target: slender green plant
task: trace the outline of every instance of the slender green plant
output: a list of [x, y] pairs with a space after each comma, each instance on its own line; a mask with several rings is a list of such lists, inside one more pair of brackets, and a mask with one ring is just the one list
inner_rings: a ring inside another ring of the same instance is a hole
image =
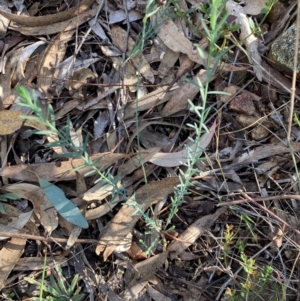
[[[44, 280], [45, 274], [44, 276], [45, 266], [43, 272], [42, 280], [40, 281], [27, 277], [23, 278], [31, 284], [36, 285], [40, 288], [40, 296], [37, 298], [33, 298], [30, 300], [37, 301], [78, 301], [82, 301], [86, 294], [80, 294], [80, 289], [78, 286], [79, 276], [77, 273], [72, 280], [71, 284], [69, 284], [63, 275], [61, 267], [55, 263], [55, 274], [54, 272], [55, 278], [52, 273], [49, 278], [50, 283], [46, 285]], [[47, 294], [46, 298], [42, 297]]]
[[175, 189], [174, 195], [171, 199], [171, 208], [166, 223], [166, 227], [170, 224], [173, 217], [178, 211], [178, 209], [184, 202], [184, 196], [189, 195], [189, 189], [194, 185], [192, 179], [194, 175], [200, 172], [198, 168], [194, 166], [202, 159], [198, 156], [202, 153], [199, 146], [203, 133], [208, 132], [208, 129], [205, 123], [210, 112], [211, 107], [207, 107], [207, 103], [208, 95], [213, 94], [225, 94], [217, 91], [209, 91], [209, 83], [215, 74], [223, 57], [227, 51], [226, 50], [216, 53], [216, 43], [220, 37], [220, 30], [225, 23], [227, 16], [224, 12], [224, 4], [222, 0], [212, 0], [209, 10], [209, 14], [210, 18], [209, 23], [209, 27], [202, 19], [202, 25], [209, 41], [208, 52], [205, 52], [204, 50], [197, 46], [199, 56], [202, 58], [203, 64], [206, 70], [206, 81], [204, 84], [199, 80], [194, 84], [199, 88], [202, 104], [195, 105], [192, 101], [188, 100], [191, 112], [197, 115], [198, 123], [191, 124], [187, 124], [195, 134], [195, 138], [189, 138], [195, 147], [193, 149], [186, 145], [188, 156], [188, 161], [184, 164], [185, 170], [179, 169], [179, 176], [180, 184]]
[[93, 161], [87, 151], [88, 135], [82, 145], [80, 146], [75, 145], [70, 134], [70, 121], [68, 117], [66, 124], [62, 129], [58, 129], [55, 119], [54, 111], [52, 106], [48, 103], [46, 117], [44, 114], [41, 105], [33, 91], [29, 92], [24, 86], [17, 86], [16, 92], [20, 99], [19, 105], [30, 109], [34, 115], [30, 116], [23, 116], [23, 118], [33, 120], [45, 126], [46, 130], [39, 130], [35, 131], [35, 134], [42, 135], [50, 135], [57, 137], [57, 141], [46, 144], [49, 148], [56, 147], [61, 147], [67, 150], [64, 154], [55, 155], [59, 157], [65, 157], [73, 159], [82, 159], [84, 164], [74, 169], [74, 171], [78, 170], [84, 167], [90, 167], [91, 171], [86, 174], [86, 176], [94, 174], [98, 174], [98, 178], [95, 183], [102, 181], [108, 189], [111, 187], [112, 197], [112, 202], [117, 199], [120, 201], [126, 199], [126, 193], [125, 189], [121, 189], [118, 185], [119, 178], [113, 176], [109, 168], [105, 173], [96, 167], [96, 161]]

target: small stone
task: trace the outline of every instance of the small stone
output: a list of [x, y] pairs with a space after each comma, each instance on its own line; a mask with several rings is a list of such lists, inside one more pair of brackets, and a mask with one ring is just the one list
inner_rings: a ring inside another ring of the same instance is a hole
[[251, 131], [251, 135], [252, 139], [257, 141], [261, 140], [265, 138], [269, 135], [269, 132], [264, 126], [258, 125]]
[[244, 92], [243, 92], [237, 96], [230, 102], [229, 107], [230, 110], [233, 110], [240, 113], [244, 113], [248, 115], [253, 115], [257, 112], [256, 111], [253, 101], [251, 97], [248, 93]]

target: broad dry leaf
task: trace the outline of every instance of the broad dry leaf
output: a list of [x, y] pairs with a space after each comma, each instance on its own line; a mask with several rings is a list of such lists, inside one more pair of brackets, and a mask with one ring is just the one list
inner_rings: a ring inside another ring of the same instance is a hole
[[137, 169], [141, 167], [141, 165], [151, 160], [160, 149], [159, 147], [154, 147], [141, 152], [137, 154], [119, 167], [118, 168], [118, 175], [122, 178], [126, 176], [127, 174], [131, 174], [133, 172]]
[[156, 203], [162, 199], [166, 197], [174, 191], [174, 187], [179, 184], [179, 180], [176, 176], [171, 178], [166, 178], [158, 182], [150, 183], [138, 189], [135, 194], [130, 198], [127, 201], [114, 217], [113, 219], [103, 233], [101, 237], [98, 245], [95, 252], [99, 255], [103, 250], [104, 252], [103, 256], [105, 262], [108, 257], [115, 249], [119, 244], [119, 242], [125, 238], [129, 232], [131, 232], [135, 224], [141, 216], [139, 213], [133, 215], [136, 210], [130, 204], [134, 199], [139, 207], [144, 211], [152, 204]]
[[203, 65], [203, 61], [200, 57], [197, 50], [193, 45], [191, 41], [185, 37], [184, 33], [179, 29], [173, 21], [172, 19], [168, 18], [164, 23], [160, 25], [158, 32], [158, 37], [163, 41], [165, 45], [173, 51], [186, 54], [191, 60], [199, 64]]
[[13, 238], [8, 242], [6, 243], [4, 247], [0, 250], [0, 271], [1, 269], [0, 278], [0, 290], [2, 290], [5, 286], [5, 282], [7, 279], [9, 275], [20, 258], [23, 252], [24, 248], [26, 244], [26, 239], [17, 238]]
[[[111, 37], [114, 45], [116, 45], [120, 50], [124, 52], [126, 50], [128, 55], [130, 54], [135, 45], [135, 43], [131, 37], [128, 37], [128, 40], [126, 41], [127, 36], [125, 30], [118, 26], [112, 26], [111, 31]], [[131, 59], [135, 67], [143, 76], [146, 79], [151, 83], [154, 83], [154, 75], [152, 71], [151, 67], [143, 55], [138, 55]], [[128, 42], [128, 48], [129, 49], [125, 49], [125, 46]]]
[[[25, 120], [19, 117], [24, 116], [24, 115], [25, 114], [20, 111], [12, 110], [7, 110], [3, 111], [0, 111], [0, 135], [8, 135], [13, 133], [20, 129], [20, 128], [24, 121]], [[46, 127], [39, 123], [33, 120], [26, 120], [24, 124], [25, 125], [31, 127], [33, 127], [40, 130], [44, 130], [47, 128]]]
[[[206, 70], [202, 69], [201, 69], [193, 79], [194, 83], [188, 82], [184, 83], [178, 90], [178, 92], [173, 94], [161, 112], [162, 116], [169, 116], [187, 108], [188, 100], [192, 101], [199, 91], [199, 88], [195, 83], [197, 84], [198, 80], [204, 85], [207, 83], [207, 74]], [[211, 81], [216, 77], [214, 76], [210, 78], [210, 82]]]
[[266, 2], [269, 0], [245, 0], [243, 4], [243, 6], [245, 14], [252, 15], [257, 15], [261, 13], [264, 8], [266, 8]]
[[[67, 181], [76, 179], [76, 174], [73, 169], [84, 165], [84, 161], [81, 159], [77, 159], [73, 160], [65, 161], [59, 163], [55, 162], [47, 163], [29, 164], [10, 166], [5, 167], [0, 170], [0, 175], [9, 178], [17, 180], [26, 181], [33, 181], [33, 176], [32, 172], [36, 173], [39, 177], [45, 180], [50, 181], [55, 181], [62, 180]], [[117, 161], [127, 156], [126, 154], [104, 153], [97, 153], [99, 154], [92, 155], [91, 158], [95, 163], [96, 167], [103, 171], [108, 168]], [[87, 172], [91, 171], [91, 167], [84, 167], [77, 171], [82, 175], [86, 175]]]
[[[9, 24], [10, 21], [6, 18], [2, 16], [0, 18], [0, 37], [4, 37], [6, 35]], [[1, 71], [1, 67], [0, 69]]]
[[54, 74], [53, 71], [53, 67], [59, 65], [63, 59], [65, 55], [67, 44], [73, 35], [74, 31], [70, 30], [71, 31], [64, 31], [59, 34], [48, 46], [45, 50], [43, 54], [40, 58], [38, 69], [37, 86], [42, 93], [48, 97], [52, 96], [47, 92], [52, 86], [52, 81], [57, 75], [59, 71], [58, 69], [54, 69]]
[[159, 77], [162, 78], [166, 77], [168, 73], [174, 74], [171, 69], [171, 72], [170, 73], [170, 69], [174, 67], [175, 64], [179, 57], [180, 53], [178, 52], [176, 52], [167, 47], [165, 47], [165, 49], [163, 53], [163, 57], [160, 62], [159, 68], [158, 69]]
[[287, 146], [285, 146], [281, 144], [271, 144], [258, 147], [253, 150], [249, 152], [245, 153], [239, 157], [233, 165], [242, 163], [245, 164], [256, 162], [262, 159], [275, 156], [276, 155], [280, 155], [291, 152], [291, 150], [295, 152], [299, 152], [300, 150], [300, 142], [292, 142], [291, 145], [292, 149]]
[[48, 234], [51, 234], [53, 230], [57, 229], [58, 223], [58, 219], [57, 214], [55, 209], [44, 193], [42, 189], [38, 186], [30, 184], [24, 183], [17, 184], [13, 184], [5, 187], [7, 191], [17, 194], [21, 198], [27, 199], [32, 202], [34, 209], [36, 215], [44, 227]]
[[[149, 161], [154, 164], [159, 166], [166, 167], [175, 167], [187, 163], [188, 159], [188, 151], [186, 147], [184, 150], [178, 152], [170, 153], [165, 153], [159, 152], [154, 155]], [[207, 133], [204, 133], [200, 140], [198, 144], [198, 149], [195, 154], [195, 156], [199, 157], [207, 147], [211, 141], [212, 138], [215, 132], [216, 126], [216, 120]], [[195, 144], [193, 144], [188, 147], [194, 151], [195, 147]]]
[[172, 299], [164, 295], [158, 291], [153, 288], [152, 286], [148, 285], [147, 287], [147, 291], [149, 295], [153, 300], [158, 301], [172, 301]]
[[26, 65], [28, 61], [28, 59], [36, 49], [46, 43], [43, 41], [38, 41], [24, 48], [20, 54], [18, 58], [17, 66], [16, 71], [16, 75], [17, 79], [21, 81], [23, 79], [24, 75], [24, 70], [26, 70]]
[[[150, 279], [153, 278], [158, 269], [162, 267], [167, 258], [167, 252], [164, 252], [153, 256], [141, 262], [137, 263], [134, 267], [135, 274], [131, 281], [128, 285], [127, 289], [122, 293], [121, 297], [123, 301], [127, 301], [136, 300], [139, 295], [141, 291], [147, 284]], [[126, 278], [126, 273], [125, 276]]]
[[221, 209], [217, 209], [215, 213], [202, 217], [196, 221], [191, 225], [175, 240], [169, 245], [167, 249], [170, 255], [170, 259], [175, 259], [178, 255], [191, 245], [207, 230], [212, 226], [219, 217], [220, 215], [226, 211], [226, 208], [219, 208]]
[[[4, 56], [5, 61], [4, 70], [0, 70], [0, 84], [1, 82], [0, 89], [0, 100], [5, 104], [10, 95], [12, 95], [12, 90], [11, 88], [12, 84], [11, 82], [12, 76], [17, 65], [17, 61], [19, 56], [22, 51], [22, 47], [18, 48], [15, 48]], [[0, 62], [2, 61], [1, 59]]]
[[[33, 210], [31, 210], [31, 211], [23, 213], [20, 213], [18, 217], [12, 218], [10, 219], [12, 220], [5, 224], [0, 224], [0, 232], [18, 233], [19, 231], [20, 230], [24, 228], [24, 227], [28, 222], [33, 212]], [[0, 240], [5, 240], [8, 238], [6, 237], [0, 237]]]
[[124, 119], [126, 119], [130, 118], [134, 116], [136, 111], [142, 111], [147, 110], [153, 107], [163, 103], [167, 102], [174, 93], [178, 93], [178, 89], [180, 88], [176, 83], [169, 91], [166, 87], [159, 87], [152, 92], [143, 97], [142, 97], [138, 100], [137, 109], [136, 106], [136, 102], [131, 102], [127, 107], [126, 106]]
[[[261, 62], [261, 67], [263, 78], [263, 79], [271, 85], [289, 93], [292, 93], [291, 88], [293, 86], [291, 80], [285, 76], [277, 70], [269, 65], [264, 61]], [[297, 86], [296, 89], [295, 87], [296, 91], [295, 99], [300, 100], [300, 90]]]
[[[208, 56], [203, 52], [203, 57], [201, 58], [196, 47], [194, 47], [191, 41], [185, 37], [183, 31], [179, 29], [173, 21], [169, 18], [159, 26], [158, 37], [163, 41], [165, 45], [173, 51], [185, 54], [193, 61], [201, 65], [207, 65], [206, 61], [204, 63], [203, 59], [206, 60]], [[222, 70], [227, 71], [237, 71], [245, 69], [243, 66], [243, 68], [230, 65], [225, 63], [221, 65]], [[215, 65], [215, 61], [210, 64]]]

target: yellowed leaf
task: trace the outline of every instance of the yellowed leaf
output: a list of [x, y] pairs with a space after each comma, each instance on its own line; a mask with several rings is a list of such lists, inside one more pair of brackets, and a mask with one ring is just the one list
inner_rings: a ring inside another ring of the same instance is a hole
[[5, 110], [7, 111], [0, 111], [0, 135], [8, 135], [13, 133], [18, 130], [21, 126], [23, 121], [22, 120], [20, 117], [22, 113], [18, 111], [11, 111]]
[[[20, 129], [21, 126], [24, 120], [19, 116], [25, 116], [23, 115], [25, 114], [20, 111], [12, 110], [7, 110], [3, 111], [0, 111], [0, 135], [8, 135], [13, 133]], [[26, 120], [24, 124], [24, 125], [35, 128], [41, 130], [45, 130], [46, 128], [45, 126], [33, 120]]]

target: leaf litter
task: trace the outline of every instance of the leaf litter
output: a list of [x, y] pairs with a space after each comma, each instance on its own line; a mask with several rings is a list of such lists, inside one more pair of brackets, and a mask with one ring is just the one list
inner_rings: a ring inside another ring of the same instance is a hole
[[[223, 45], [218, 44], [219, 51], [225, 47], [229, 50], [224, 57], [209, 61], [209, 42], [204, 32], [210, 21], [204, 6], [201, 12], [196, 1], [169, 3], [152, 7], [141, 1], [111, 2], [84, 0], [74, 5], [69, 1], [36, 8], [17, 0], [0, 7], [1, 28], [0, 93], [1, 182], [0, 233], [0, 289], [2, 298], [32, 300], [36, 292], [26, 293], [24, 277], [41, 280], [39, 271], [44, 269], [42, 257], [46, 256], [46, 264], [55, 274], [55, 262], [72, 272], [71, 279], [77, 274], [83, 278], [78, 283], [88, 300], [141, 300], [145, 298], [156, 300], [230, 300], [230, 294], [239, 294], [244, 277], [242, 259], [255, 260], [256, 268], [249, 277], [254, 294], [262, 291], [254, 274], [261, 275], [263, 267], [271, 265], [273, 287], [266, 285], [263, 289], [272, 300], [280, 300], [280, 288], [287, 300], [294, 300], [298, 288], [294, 278], [299, 270], [298, 253], [298, 213], [297, 156], [292, 160], [291, 149], [296, 156], [299, 151], [299, 123], [292, 123], [293, 143], [288, 144], [287, 137], [289, 102], [292, 84], [289, 74], [280, 73], [265, 56], [261, 31], [269, 26], [268, 18], [283, 21], [263, 34], [270, 43], [284, 30], [285, 24], [293, 22], [292, 12], [296, 2], [271, 10], [266, 20], [262, 18], [269, 1], [227, 1], [225, 9], [229, 14]], [[67, 146], [60, 135], [37, 134], [34, 130], [46, 131], [47, 127], [33, 119], [23, 119], [24, 115], [35, 117], [30, 110], [24, 111], [15, 92], [20, 84], [37, 96], [44, 116], [48, 116], [49, 103], [52, 107], [56, 125], [70, 140]], [[197, 142], [190, 126], [200, 121], [190, 102], [199, 108], [202, 102], [199, 85], [213, 91], [207, 95], [207, 107], [211, 108]], [[167, 222], [177, 193], [188, 175], [188, 156], [192, 150], [196, 158], [188, 192], [179, 202], [169, 225]], [[148, 35], [143, 49], [139, 49], [142, 27], [146, 20]], [[7, 191], [17, 194], [18, 200], [4, 198]], [[84, 152], [68, 157], [68, 153], [84, 148]], [[240, 26], [233, 35], [229, 28], [235, 24]], [[253, 33], [253, 24], [261, 24], [261, 29]], [[149, 7], [158, 11], [151, 16], [147, 15]], [[103, 179], [111, 175], [113, 179], [109, 185]], [[297, 103], [294, 112], [300, 114]], [[296, 86], [296, 99], [300, 97]], [[202, 49], [200, 56], [196, 46]], [[216, 68], [212, 76], [210, 68]]]

